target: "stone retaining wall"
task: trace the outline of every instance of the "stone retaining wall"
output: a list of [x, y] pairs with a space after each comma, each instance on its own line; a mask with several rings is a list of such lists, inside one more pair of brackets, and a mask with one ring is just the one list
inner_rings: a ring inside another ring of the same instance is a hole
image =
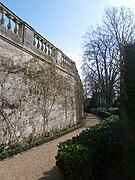
[[[83, 104], [82, 85], [74, 62], [70, 59], [60, 50], [40, 35], [31, 27], [18, 18], [18, 17], [3, 5], [0, 4], [1, 17], [0, 24], [0, 144], [5, 143], [9, 143], [38, 135], [43, 135], [69, 127], [81, 120], [83, 115]], [[8, 24], [6, 25], [3, 21], [5, 15], [8, 19]], [[11, 19], [15, 23], [14, 30], [11, 26]]]

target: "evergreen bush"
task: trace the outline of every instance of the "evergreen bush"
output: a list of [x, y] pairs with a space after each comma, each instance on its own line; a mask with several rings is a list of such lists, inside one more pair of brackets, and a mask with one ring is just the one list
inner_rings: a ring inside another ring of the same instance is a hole
[[119, 178], [123, 178], [126, 177], [126, 164], [123, 162], [126, 162], [126, 159], [124, 159], [124, 144], [123, 137], [125, 133], [125, 129], [122, 122], [118, 116], [112, 116], [103, 121], [97, 125], [89, 128], [84, 131], [79, 135], [68, 141], [60, 143], [58, 153], [56, 157], [56, 164], [59, 168], [66, 179], [78, 179], [104, 180], [108, 180], [109, 177], [115, 177], [116, 174], [119, 174]]

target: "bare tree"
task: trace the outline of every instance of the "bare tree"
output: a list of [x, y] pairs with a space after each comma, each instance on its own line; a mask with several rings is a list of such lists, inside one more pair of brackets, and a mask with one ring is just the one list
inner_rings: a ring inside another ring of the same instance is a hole
[[[134, 42], [135, 30], [135, 15], [133, 11], [129, 8], [123, 6], [119, 8], [114, 8], [116, 7], [106, 9], [105, 12], [103, 21], [105, 25], [107, 33], [114, 37], [113, 38], [115, 42], [118, 49], [116, 50], [119, 52], [120, 68], [120, 73], [124, 72], [123, 71], [123, 47], [129, 43], [133, 43]], [[121, 89], [123, 85], [123, 78], [122, 80], [123, 75], [121, 73], [120, 77], [120, 81], [117, 84], [120, 88]]]
[[95, 91], [98, 95], [99, 101], [101, 106], [110, 107], [112, 104], [113, 100], [116, 90], [119, 90], [120, 68], [120, 63], [122, 59], [122, 49], [125, 44], [133, 41], [135, 31], [135, 27], [134, 14], [129, 8], [123, 7], [117, 8], [113, 7], [105, 10], [104, 16], [103, 17], [103, 21], [102, 25], [95, 28], [91, 27], [85, 36], [84, 58], [83, 59], [83, 72], [85, 84], [86, 91], [90, 93], [91, 97]]
[[133, 11], [129, 8], [123, 6], [118, 8], [114, 7], [113, 7], [106, 9], [103, 18], [103, 23], [105, 27], [107, 34], [112, 36], [116, 44], [120, 51], [123, 46], [124, 45], [128, 43], [133, 41], [134, 40], [135, 30], [135, 16]]
[[[117, 78], [118, 72], [118, 63], [117, 58], [118, 60], [118, 55], [115, 50], [115, 44], [114, 44], [112, 36], [107, 36], [109, 35], [104, 34], [104, 30], [100, 27], [95, 28], [97, 29], [90, 28], [92, 29], [86, 35], [86, 42], [84, 56], [85, 67], [83, 71], [87, 73], [87, 79], [91, 86], [92, 92], [93, 90], [94, 93], [93, 88], [97, 87], [96, 91], [99, 95], [97, 96], [101, 96], [100, 101], [103, 106], [109, 107], [111, 106], [114, 87], [113, 86]], [[87, 65], [87, 69], [86, 71], [86, 67]]]

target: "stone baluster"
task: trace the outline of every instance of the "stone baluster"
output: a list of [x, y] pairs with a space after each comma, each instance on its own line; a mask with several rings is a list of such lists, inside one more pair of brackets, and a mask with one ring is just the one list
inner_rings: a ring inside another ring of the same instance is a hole
[[54, 49], [51, 45], [51, 56], [54, 57]]
[[45, 41], [44, 46], [45, 44], [44, 52], [47, 53], [47, 45]]
[[16, 35], [18, 32], [17, 26], [18, 26], [16, 18], [14, 21], [15, 25], [14, 32]]
[[18, 35], [21, 37], [23, 37], [23, 26], [20, 22], [18, 25], [19, 25], [18, 31]]
[[68, 65], [70, 68], [70, 60], [68, 58]]
[[37, 47], [39, 50], [40, 46], [40, 40], [38, 36], [37, 38], [38, 42], [37, 43]]
[[7, 14], [8, 22], [7, 27], [9, 31], [11, 28], [11, 18], [10, 14]]
[[65, 56], [63, 54], [63, 64], [65, 64]]
[[52, 46], [50, 46], [50, 56], [52, 56]]
[[53, 53], [54, 53], [54, 57], [57, 64], [58, 61], [57, 56], [57, 51], [55, 47]]
[[65, 63], [67, 66], [67, 58], [65, 56]]
[[34, 33], [34, 36], [33, 45], [36, 46], [36, 35]]
[[51, 55], [52, 50], [51, 52], [51, 46], [49, 45], [50, 54], [48, 55], [52, 56]]
[[64, 64], [66, 64], [66, 57], [64, 55]]
[[44, 49], [44, 42], [45, 41], [41, 40], [41, 51], [45, 50]]
[[48, 55], [50, 55], [50, 46], [48, 44]]
[[1, 9], [1, 15], [0, 24], [3, 25], [4, 23], [4, 11], [5, 10]]
[[65, 55], [65, 63], [67, 66], [67, 59]]
[[65, 62], [64, 55], [62, 57], [63, 66]]
[[[56, 58], [56, 48], [54, 48], [53, 51], [53, 57]], [[56, 60], [57, 62], [57, 59]]]
[[66, 64], [68, 67], [68, 60], [66, 56]]

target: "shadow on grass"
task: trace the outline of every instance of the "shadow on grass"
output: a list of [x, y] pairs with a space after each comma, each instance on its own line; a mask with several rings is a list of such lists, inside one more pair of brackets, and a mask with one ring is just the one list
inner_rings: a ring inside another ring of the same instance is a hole
[[51, 170], [43, 173], [43, 177], [42, 177], [37, 180], [64, 180], [64, 179], [60, 174], [58, 170], [57, 166], [54, 166]]

